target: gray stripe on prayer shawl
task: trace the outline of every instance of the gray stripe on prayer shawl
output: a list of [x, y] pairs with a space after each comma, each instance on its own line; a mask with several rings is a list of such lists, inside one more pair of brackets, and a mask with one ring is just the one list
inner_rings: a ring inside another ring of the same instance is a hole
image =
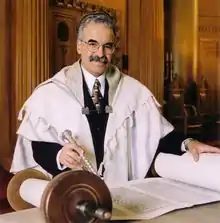
[[[55, 127], [49, 124], [48, 123], [45, 118], [41, 117], [39, 117], [39, 121], [40, 121], [44, 122], [42, 123], [48, 126], [48, 130], [51, 130], [49, 131], [51, 136], [55, 141], [56, 142], [58, 143], [62, 142], [63, 144], [63, 141], [61, 141], [59, 136], [58, 132]], [[39, 140], [43, 140], [39, 137], [39, 134], [38, 136], [36, 130], [36, 126], [34, 126], [34, 125], [30, 120], [29, 118], [30, 127], [34, 130], [32, 131], [35, 132], [36, 136]]]

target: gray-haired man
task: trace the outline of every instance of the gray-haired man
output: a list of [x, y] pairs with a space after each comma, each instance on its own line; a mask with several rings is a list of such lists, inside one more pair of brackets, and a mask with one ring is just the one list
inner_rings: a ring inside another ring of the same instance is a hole
[[[26, 113], [18, 130], [18, 138], [15, 150], [11, 171], [16, 172], [26, 168], [38, 168], [54, 176], [70, 168], [81, 167], [80, 153], [84, 153], [99, 173], [103, 175], [104, 179], [110, 181], [117, 179], [117, 181], [125, 181], [144, 178], [149, 170], [158, 148], [164, 147], [168, 148], [172, 147], [175, 153], [180, 153], [184, 138], [176, 135], [172, 125], [160, 114], [157, 101], [149, 90], [139, 82], [131, 77], [120, 72], [111, 62], [112, 56], [115, 50], [115, 23], [107, 13], [93, 13], [83, 17], [79, 25], [77, 43], [77, 51], [81, 56], [80, 60], [69, 66], [64, 68], [49, 80], [39, 85], [24, 105], [20, 114]], [[201, 143], [197, 141], [187, 139], [185, 145], [197, 161], [199, 153], [206, 152], [220, 153], [218, 149]], [[66, 143], [61, 136], [66, 129], [70, 130], [74, 138], [74, 143]]]

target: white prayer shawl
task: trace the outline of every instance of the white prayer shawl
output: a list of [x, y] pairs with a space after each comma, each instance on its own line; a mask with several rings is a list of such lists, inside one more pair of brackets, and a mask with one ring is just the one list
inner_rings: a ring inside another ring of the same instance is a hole
[[[109, 84], [109, 102], [113, 110], [109, 115], [106, 131], [104, 145], [104, 158], [99, 170], [102, 171], [103, 165], [105, 166], [104, 180], [108, 181], [127, 182], [125, 181], [144, 178], [149, 169], [156, 152], [158, 145], [160, 139], [173, 130], [173, 126], [161, 115], [158, 108], [159, 104], [149, 90], [139, 82], [131, 77], [121, 73], [116, 67], [112, 66], [106, 76]], [[71, 66], [65, 67], [53, 77], [45, 82], [39, 85], [25, 103], [19, 114], [19, 118], [22, 122], [17, 132], [18, 136], [11, 168], [11, 172], [15, 173], [27, 168], [36, 168], [46, 172], [34, 161], [31, 146], [31, 141], [57, 142], [63, 145], [64, 143], [61, 138], [62, 132], [67, 129], [71, 131], [76, 140], [85, 150], [86, 155], [96, 169], [96, 160], [93, 146], [92, 137], [86, 116], [81, 112], [84, 105], [82, 75], [79, 63], [78, 61]]]

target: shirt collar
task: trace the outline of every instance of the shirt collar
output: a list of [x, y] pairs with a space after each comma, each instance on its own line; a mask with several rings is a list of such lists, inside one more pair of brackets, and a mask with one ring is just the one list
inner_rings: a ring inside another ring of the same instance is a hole
[[105, 74], [103, 74], [98, 77], [96, 77], [90, 73], [82, 66], [82, 69], [85, 80], [89, 90], [89, 93], [92, 94], [92, 90], [96, 79], [98, 79], [100, 83], [100, 90], [102, 95], [104, 95], [105, 85]]

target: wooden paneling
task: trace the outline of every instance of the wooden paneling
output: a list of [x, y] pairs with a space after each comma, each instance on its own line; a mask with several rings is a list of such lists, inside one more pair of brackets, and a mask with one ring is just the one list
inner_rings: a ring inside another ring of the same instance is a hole
[[212, 102], [212, 108], [213, 112], [217, 112], [220, 113], [220, 1], [218, 0], [204, 1], [206, 0], [199, 0], [199, 25], [198, 29], [199, 47], [199, 57], [198, 76], [203, 76], [207, 78], [210, 90], [211, 90]]
[[161, 103], [163, 103], [163, 91], [164, 69], [164, 44], [164, 19], [163, 4], [163, 0], [128, 0], [128, 22], [128, 61], [129, 59], [128, 68], [128, 74], [139, 80], [149, 88], [154, 94]]
[[220, 81], [219, 77], [220, 75], [219, 71], [220, 58], [219, 54], [220, 48], [220, 40], [210, 39], [202, 39], [201, 37], [199, 47], [199, 70], [198, 75], [206, 77], [208, 81], [209, 88], [211, 92], [212, 104], [212, 108], [209, 109], [215, 112], [216, 106], [219, 102], [220, 96], [219, 98], [220, 90]]
[[0, 34], [1, 32], [0, 39], [0, 121], [1, 125], [0, 132], [1, 139], [0, 148], [0, 162], [5, 168], [9, 167], [11, 151], [10, 142], [10, 126], [9, 113], [10, 115], [9, 106], [9, 94], [10, 96], [9, 89], [9, 62], [8, 64], [9, 58], [9, 37], [9, 26], [10, 24], [8, 19], [9, 5], [8, 6], [9, 1], [7, 0], [2, 0], [1, 2], [0, 13]]
[[199, 34], [199, 38], [214, 39], [220, 39], [220, 16], [213, 16], [215, 17], [209, 16], [204, 16], [206, 17], [201, 16], [200, 18], [199, 16], [199, 30], [198, 28]]
[[49, 77], [48, 42], [48, 27], [47, 14], [48, 12], [47, 1], [43, 0], [36, 0], [28, 1], [24, 0], [15, 1], [16, 14], [14, 22], [16, 23], [15, 32], [16, 37], [15, 42], [15, 70], [12, 75], [14, 79], [15, 84], [14, 89], [16, 93], [15, 96], [15, 115], [16, 115], [25, 101], [30, 95], [35, 87], [40, 83]]
[[128, 16], [127, 21], [128, 25], [127, 29], [128, 33], [127, 32], [128, 46], [128, 57], [129, 55], [128, 63], [128, 67], [129, 75], [133, 76], [134, 78], [141, 79], [140, 74], [140, 67], [139, 63], [140, 59], [140, 55], [139, 54], [141, 46], [140, 45], [140, 38], [141, 38], [140, 34], [141, 24], [140, 19], [141, 21], [140, 15], [141, 1], [136, 1], [128, 0], [128, 10], [127, 14]]
[[[77, 60], [76, 41], [76, 37], [77, 23], [81, 15], [80, 11], [76, 10], [55, 9], [51, 9], [50, 33], [49, 35], [52, 41], [50, 42], [51, 46], [50, 50], [51, 72], [51, 77], [65, 66], [70, 65], [75, 61]], [[59, 34], [67, 38], [65, 39], [59, 38]], [[60, 26], [62, 29], [62, 26], [67, 28], [63, 28], [67, 30], [64, 33], [64, 29], [60, 30]], [[66, 36], [63, 35], [66, 34]]]
[[[181, 76], [185, 81], [190, 78], [191, 79], [196, 79], [197, 71], [197, 45], [198, 37], [197, 39], [198, 16], [197, 12], [198, 8], [198, 0], [172, 0], [170, 4], [170, 11], [166, 12], [171, 14], [169, 23], [171, 31], [170, 42], [172, 55], [174, 62], [174, 72]], [[169, 39], [166, 40], [169, 41]]]
[[220, 1], [218, 0], [198, 0], [199, 4], [199, 16], [209, 16], [213, 17], [214, 16], [220, 16]]

